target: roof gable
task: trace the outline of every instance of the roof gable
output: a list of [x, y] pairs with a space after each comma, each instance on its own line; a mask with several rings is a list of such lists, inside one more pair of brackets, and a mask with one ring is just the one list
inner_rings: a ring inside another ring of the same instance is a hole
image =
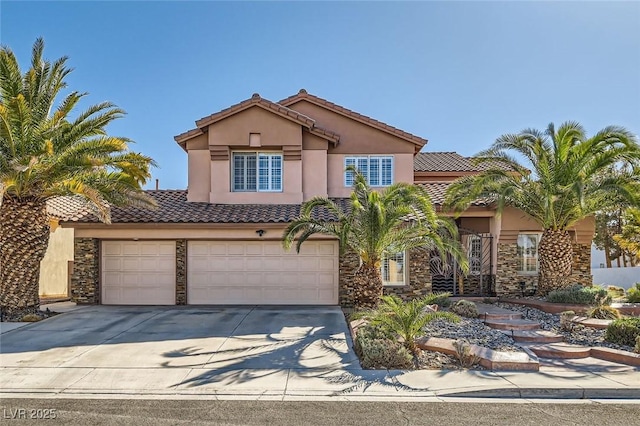
[[285, 99], [281, 100], [278, 104], [289, 107], [303, 100], [354, 120], [412, 143], [417, 146], [417, 150], [423, 147], [429, 140], [417, 136], [394, 127], [331, 102], [327, 100], [308, 93], [305, 89], [301, 89], [298, 93]]

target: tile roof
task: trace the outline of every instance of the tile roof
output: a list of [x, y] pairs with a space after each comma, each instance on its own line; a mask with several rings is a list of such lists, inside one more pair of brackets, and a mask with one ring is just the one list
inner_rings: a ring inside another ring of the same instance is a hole
[[[263, 223], [287, 223], [298, 217], [300, 213], [300, 205], [292, 204], [233, 205], [225, 204], [214, 204], [199, 202], [187, 202], [187, 190], [152, 190], [146, 192], [158, 203], [158, 208], [154, 209], [112, 207], [111, 212], [112, 223]], [[97, 217], [78, 200], [73, 197], [58, 197], [48, 201], [48, 210], [51, 215], [65, 222], [86, 223], [99, 223]], [[317, 218], [329, 220], [334, 217], [327, 211], [317, 210]], [[341, 207], [346, 209], [348, 199], [334, 199]]]
[[[426, 183], [422, 183], [416, 184], [425, 188], [429, 194], [433, 203], [438, 206], [440, 206], [444, 203], [446, 191], [453, 182], [428, 182]], [[472, 206], [487, 206], [491, 202], [488, 200], [477, 200], [471, 203]]]
[[389, 133], [413, 143], [421, 147], [427, 144], [428, 140], [412, 134], [382, 122], [356, 112], [331, 102], [327, 100], [308, 93], [305, 89], [301, 89], [298, 93], [278, 102], [278, 104], [288, 107], [301, 100], [305, 100], [356, 120], [388, 133]]
[[473, 164], [472, 157], [464, 157], [455, 152], [418, 152], [414, 158], [414, 172], [479, 172], [487, 170], [491, 168], [491, 163], [485, 163], [477, 165]]

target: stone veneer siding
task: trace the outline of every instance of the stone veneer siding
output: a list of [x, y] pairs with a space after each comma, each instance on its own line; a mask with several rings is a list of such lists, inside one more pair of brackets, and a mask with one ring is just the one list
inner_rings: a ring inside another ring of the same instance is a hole
[[73, 272], [71, 277], [70, 294], [71, 300], [79, 304], [100, 304], [99, 278], [100, 244], [99, 239], [93, 238], [74, 238], [74, 257]]
[[186, 276], [187, 270], [187, 240], [177, 240], [176, 243], [176, 305], [187, 305], [187, 300]]
[[[431, 292], [431, 277], [429, 269], [428, 251], [424, 249], [414, 249], [409, 252], [407, 263], [409, 267], [409, 284], [404, 286], [385, 287], [384, 294], [395, 294], [405, 300], [412, 298], [421, 296]], [[353, 277], [360, 263], [358, 256], [353, 251], [340, 256], [339, 267], [339, 302], [342, 307], [353, 307]]]
[[[538, 282], [538, 278], [537, 274], [531, 275], [518, 274], [517, 269], [518, 264], [517, 253], [517, 243], [511, 243], [509, 244], [498, 244], [498, 256], [496, 272], [496, 292], [498, 296], [518, 296], [522, 294], [520, 284], [521, 280], [525, 282], [525, 292], [532, 292], [537, 288]], [[573, 263], [571, 280], [578, 283], [588, 286], [592, 285], [590, 245], [584, 244], [573, 243]]]

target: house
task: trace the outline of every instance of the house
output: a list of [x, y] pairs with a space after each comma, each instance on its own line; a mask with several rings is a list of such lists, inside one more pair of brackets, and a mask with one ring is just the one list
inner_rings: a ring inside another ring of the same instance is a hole
[[[177, 305], [190, 304], [265, 304], [352, 305], [352, 276], [360, 261], [351, 253], [340, 254], [336, 240], [318, 235], [303, 244], [301, 253], [283, 251], [281, 239], [286, 224], [298, 216], [301, 203], [315, 196], [328, 196], [344, 206], [351, 191], [351, 177], [344, 168], [351, 164], [366, 172], [372, 187], [383, 187], [395, 182], [411, 182], [425, 186], [439, 209], [448, 186], [456, 177], [480, 171], [468, 159], [452, 152], [442, 153], [421, 152], [428, 141], [303, 91], [276, 103], [255, 94], [246, 100], [196, 121], [196, 127], [174, 138], [188, 157], [188, 190], [164, 190], [148, 191], [158, 204], [158, 209], [112, 208], [112, 225], [101, 224], [86, 208], [70, 209], [68, 199], [51, 200], [51, 209], [58, 211], [62, 227], [75, 229], [71, 298], [80, 303]], [[382, 263], [386, 291], [409, 297], [436, 291], [450, 291], [457, 294], [516, 294], [535, 285], [537, 269], [537, 244], [541, 230], [521, 212], [509, 208], [499, 217], [490, 202], [477, 201], [456, 220], [471, 261], [471, 273], [464, 277], [448, 259], [441, 259], [422, 249], [396, 254]], [[576, 252], [574, 275], [576, 282], [591, 283], [589, 250], [594, 224], [587, 220], [573, 229]]]

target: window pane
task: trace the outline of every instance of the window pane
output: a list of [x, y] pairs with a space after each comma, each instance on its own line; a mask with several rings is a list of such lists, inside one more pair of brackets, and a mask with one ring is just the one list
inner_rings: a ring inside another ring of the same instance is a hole
[[[353, 185], [354, 177], [352, 172], [346, 170], [345, 175], [345, 186], [349, 187]], [[356, 158], [354, 157], [346, 157], [345, 160], [345, 169], [349, 166], [356, 166]]]
[[373, 186], [380, 186], [380, 158], [373, 157], [369, 159], [369, 184]]
[[536, 272], [538, 269], [538, 253], [537, 251], [539, 235], [537, 234], [519, 234], [517, 242], [518, 270], [520, 272]]
[[364, 177], [368, 182], [368, 158], [366, 157], [358, 157], [357, 160], [357, 169]]
[[233, 154], [233, 190], [236, 191], [240, 191], [244, 190], [245, 159], [243, 155], [237, 154]]
[[246, 175], [245, 188], [243, 188], [247, 191], [256, 191], [256, 154], [247, 154], [246, 157]]
[[404, 260], [404, 253], [401, 252], [394, 255], [385, 257], [381, 263], [381, 273], [384, 285], [405, 285]]
[[258, 174], [259, 184], [258, 189], [262, 191], [269, 190], [269, 157], [265, 155], [260, 155], [258, 161]]
[[279, 155], [272, 155], [271, 158], [271, 190], [278, 191], [282, 191], [282, 157]]
[[392, 172], [392, 158], [390, 157], [381, 158], [382, 168], [381, 185], [386, 186], [391, 185], [393, 181]]

